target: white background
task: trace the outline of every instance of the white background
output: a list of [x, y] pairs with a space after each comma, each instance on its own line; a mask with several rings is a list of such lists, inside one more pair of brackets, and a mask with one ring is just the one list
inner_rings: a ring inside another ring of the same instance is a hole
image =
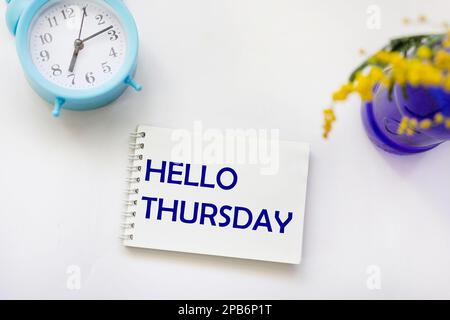
[[[140, 29], [141, 47], [137, 79], [146, 89], [141, 93], [128, 92], [108, 108], [86, 113], [64, 112], [59, 120], [51, 118], [51, 108], [34, 93], [25, 80], [15, 50], [15, 42], [4, 24], [0, 25], [1, 48], [0, 187], [0, 298], [57, 298], [70, 299], [93, 298], [296, 298], [450, 298], [450, 143], [425, 154], [411, 157], [397, 157], [379, 151], [366, 139], [360, 119], [358, 99], [353, 99], [338, 110], [339, 121], [330, 141], [321, 140], [322, 109], [329, 103], [329, 94], [343, 82], [350, 71], [361, 60], [357, 49], [377, 50], [392, 36], [430, 30], [426, 27], [404, 27], [401, 22], [404, 16], [416, 17], [422, 13], [439, 22], [449, 17], [450, 3], [446, 0], [363, 1], [237, 0], [126, 0]], [[312, 158], [307, 205], [303, 263], [300, 267], [239, 260], [123, 248], [118, 240], [127, 156], [127, 135], [138, 123], [175, 128], [191, 128], [196, 119], [209, 128], [247, 128], [280, 129], [282, 139], [311, 142]], [[72, 265], [81, 267], [82, 290], [71, 291], [67, 287], [67, 268]], [[381, 30], [370, 30], [366, 25], [368, 5], [381, 7]], [[376, 265], [381, 272], [381, 290], [368, 290], [366, 268]], [[6, 5], [1, 3], [0, 16], [4, 15]]]

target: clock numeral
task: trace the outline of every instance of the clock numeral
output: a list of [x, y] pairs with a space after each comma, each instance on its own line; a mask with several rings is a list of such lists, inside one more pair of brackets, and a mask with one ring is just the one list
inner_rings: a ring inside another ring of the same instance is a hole
[[100, 14], [95, 17], [95, 18], [98, 22], [98, 25], [104, 25], [105, 23], [103, 15]]
[[40, 39], [43, 46], [44, 45], [50, 43], [53, 41], [53, 37], [50, 33], [46, 33], [42, 35], [40, 35]]
[[110, 39], [111, 41], [115, 41], [120, 37], [116, 34], [118, 33], [114, 30], [110, 30], [108, 33], [109, 36], [110, 34]]
[[40, 52], [40, 56], [43, 62], [49, 61], [50, 59], [50, 55], [48, 51], [47, 50], [43, 50]]
[[64, 19], [65, 20], [75, 17], [75, 13], [74, 9], [69, 7], [70, 8], [66, 8], [61, 11], [62, 14]]
[[104, 73], [110, 73], [112, 70], [111, 66], [108, 65], [108, 62], [104, 62], [103, 64], [102, 62], [102, 68]]
[[51, 67], [51, 68], [53, 72], [53, 76], [59, 76], [63, 74], [61, 73], [63, 73], [59, 64], [56, 64]]
[[88, 72], [85, 77], [85, 78], [87, 82], [87, 83], [91, 84], [95, 83], [96, 79], [93, 74], [93, 72]]
[[54, 15], [53, 17], [47, 18], [48, 22], [49, 22], [50, 28], [52, 28], [58, 26], [58, 22], [56, 17]]
[[73, 78], [71, 80], [71, 84], [74, 85], [75, 85], [75, 75], [76, 74], [72, 73], [68, 75], [67, 78]]
[[113, 46], [110, 51], [110, 52], [109, 56], [112, 57], [116, 58], [118, 56], [116, 51], [115, 50]]

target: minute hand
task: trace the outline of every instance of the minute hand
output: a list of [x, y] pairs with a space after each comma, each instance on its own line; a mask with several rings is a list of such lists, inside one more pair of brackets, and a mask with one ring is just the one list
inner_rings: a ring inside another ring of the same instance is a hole
[[88, 37], [82, 40], [82, 42], [85, 42], [106, 32], [112, 29], [114, 26], [113, 27], [112, 25], [108, 27]]

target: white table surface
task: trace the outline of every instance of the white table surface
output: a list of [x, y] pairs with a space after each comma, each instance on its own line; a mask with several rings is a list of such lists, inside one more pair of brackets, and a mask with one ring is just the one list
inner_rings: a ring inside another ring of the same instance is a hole
[[[350, 71], [361, 60], [357, 49], [377, 50], [389, 37], [420, 31], [430, 31], [428, 27], [404, 27], [401, 22], [404, 16], [416, 17], [423, 12], [438, 22], [449, 18], [450, 2], [446, 0], [374, 0], [309, 1], [305, 0], [125, 0], [136, 19], [140, 32], [141, 46], [137, 79], [146, 89], [141, 93], [128, 92], [108, 108], [86, 113], [64, 112], [59, 120], [51, 118], [51, 108], [34, 93], [25, 80], [15, 49], [15, 42], [4, 24], [0, 24], [1, 47], [0, 188], [0, 298], [60, 298], [64, 299], [127, 298], [195, 299], [199, 298], [294, 299], [329, 298], [450, 298], [450, 143], [425, 154], [411, 157], [397, 157], [379, 151], [366, 139], [360, 119], [358, 99], [353, 99], [338, 110], [339, 120], [329, 142], [321, 139], [322, 109], [329, 102], [329, 94], [343, 82]], [[174, 253], [127, 249], [117, 240], [122, 207], [128, 134], [138, 123], [175, 128], [191, 128], [195, 120], [201, 120], [206, 128], [243, 128], [280, 129], [282, 139], [310, 142], [313, 148], [307, 205], [303, 264], [294, 266]], [[367, 7], [374, 4], [381, 9], [381, 29], [374, 30], [366, 27]], [[79, 266], [81, 273], [81, 290], [68, 290], [66, 270], [72, 265]], [[371, 265], [379, 272], [381, 288], [377, 291], [367, 285]], [[4, 16], [6, 5], [1, 3], [0, 16]]]

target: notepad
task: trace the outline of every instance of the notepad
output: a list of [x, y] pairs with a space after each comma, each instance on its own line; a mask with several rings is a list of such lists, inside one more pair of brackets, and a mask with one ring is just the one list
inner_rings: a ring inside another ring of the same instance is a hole
[[124, 246], [170, 251], [293, 264], [301, 263], [310, 147], [307, 143], [280, 141], [277, 133], [259, 130], [181, 130], [139, 126], [132, 135], [127, 195], [125, 206], [122, 238]]

